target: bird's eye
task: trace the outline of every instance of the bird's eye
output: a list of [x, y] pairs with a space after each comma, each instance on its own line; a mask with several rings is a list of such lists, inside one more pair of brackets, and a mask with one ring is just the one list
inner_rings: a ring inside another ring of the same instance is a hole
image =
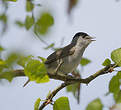
[[82, 38], [86, 38], [86, 36], [82, 36]]
[[86, 36], [85, 39], [91, 39], [91, 37], [90, 36]]

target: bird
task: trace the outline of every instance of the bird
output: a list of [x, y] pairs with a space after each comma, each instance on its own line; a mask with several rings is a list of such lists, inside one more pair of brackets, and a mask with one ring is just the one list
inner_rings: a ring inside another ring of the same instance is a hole
[[64, 47], [57, 50], [48, 56], [46, 61], [44, 63], [47, 70], [47, 73], [51, 74], [60, 75], [69, 75], [67, 74], [71, 73], [76, 70], [77, 66], [79, 65], [82, 58], [83, 54], [85, 50], [92, 41], [95, 41], [94, 37], [89, 36], [87, 33], [83, 32], [79, 32], [75, 34], [70, 44]]
[[[71, 73], [75, 71], [78, 65], [79, 65], [82, 58], [83, 54], [85, 50], [92, 41], [95, 41], [94, 37], [89, 36], [87, 33], [83, 32], [79, 32], [75, 34], [70, 44], [64, 47], [57, 50], [48, 56], [46, 61], [44, 63], [47, 70], [47, 73], [51, 74], [60, 75], [68, 75], [68, 73]], [[26, 83], [22, 86], [24, 87], [30, 82], [29, 78]]]

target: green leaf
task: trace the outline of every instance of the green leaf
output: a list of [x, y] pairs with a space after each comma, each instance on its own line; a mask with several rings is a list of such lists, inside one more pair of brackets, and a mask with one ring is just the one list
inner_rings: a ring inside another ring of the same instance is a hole
[[26, 0], [26, 10], [27, 12], [31, 12], [33, 10], [34, 6], [34, 5], [31, 0]]
[[20, 27], [24, 27], [26, 25], [21, 21], [17, 21], [14, 23]]
[[45, 83], [47, 81], [48, 83], [47, 77], [45, 77], [47, 74], [46, 68], [43, 62], [38, 61], [40, 60], [35, 60], [33, 59], [27, 62], [29, 63], [25, 66], [24, 71], [26, 76], [28, 76], [31, 81], [37, 81], [35, 82], [39, 83], [43, 82], [44, 79]]
[[74, 84], [72, 85], [67, 86], [66, 90], [68, 91], [66, 92], [73, 92], [74, 95], [77, 89], [77, 84]]
[[119, 92], [120, 88], [120, 82], [121, 76], [121, 72], [118, 72], [116, 76], [113, 76], [111, 80], [110, 79], [109, 88], [109, 92], [116, 94]]
[[42, 57], [38, 56], [38, 58], [42, 60], [43, 64], [46, 60], [46, 59]]
[[107, 58], [107, 60], [106, 58], [102, 65], [105, 66], [112, 64], [111, 63], [110, 59]]
[[40, 34], [45, 35], [48, 31], [50, 27], [54, 24], [54, 20], [51, 14], [47, 12], [43, 12], [39, 19], [37, 21], [34, 27], [34, 31], [36, 34]]
[[0, 73], [5, 69], [9, 67], [7, 66], [6, 61], [5, 61], [1, 59], [0, 60]]
[[9, 81], [10, 82], [11, 82], [14, 76], [13, 75], [12, 71], [8, 71], [0, 73], [0, 79], [5, 79]]
[[26, 29], [29, 30], [32, 26], [34, 23], [34, 18], [29, 16], [26, 16], [25, 25]]
[[86, 58], [82, 58], [80, 62], [81, 65], [84, 66], [85, 66], [91, 62], [90, 60]]
[[0, 66], [7, 64], [6, 63], [4, 60], [0, 59]]
[[[75, 83], [77, 84], [73, 84], [66, 87], [66, 91], [69, 92], [71, 92], [77, 100], [78, 98], [78, 89], [80, 85], [80, 83]], [[80, 92], [80, 91], [79, 90], [79, 92]]]
[[7, 58], [6, 60], [6, 64], [11, 67], [13, 66], [13, 63], [14, 65], [17, 61], [19, 57], [19, 54], [17, 53], [10, 53]]
[[43, 12], [38, 22], [38, 24], [42, 25], [43, 27], [45, 25], [47, 27], [53, 25], [54, 21], [52, 15], [51, 14], [47, 12]]
[[25, 67], [25, 64], [29, 63], [27, 62], [31, 60], [32, 60], [33, 56], [29, 55], [31, 56], [24, 57], [26, 56], [20, 56], [19, 60], [18, 58], [17, 64], [18, 64], [23, 67]]
[[100, 99], [98, 98], [96, 99], [91, 102], [90, 102], [86, 108], [86, 110], [102, 110], [103, 108], [103, 106]]
[[114, 94], [113, 95], [114, 98], [116, 103], [121, 103], [121, 89], [118, 93]]
[[53, 106], [53, 110], [70, 110], [70, 108], [69, 101], [67, 97], [61, 97], [59, 98], [55, 101]]
[[48, 49], [54, 47], [55, 44], [53, 43], [48, 46], [43, 49]]
[[48, 75], [45, 75], [42, 79], [38, 78], [36, 79], [36, 83], [46, 83], [50, 81]]
[[49, 91], [46, 97], [46, 100], [48, 98], [51, 93], [51, 91]]
[[121, 92], [120, 88], [121, 82], [121, 71], [119, 71], [115, 76], [114, 75], [110, 81], [109, 86], [109, 92], [113, 93], [113, 96], [116, 103], [121, 103]]
[[16, 2], [18, 0], [3, 0], [6, 1]]
[[4, 50], [4, 49], [1, 45], [0, 48], [0, 52]]
[[117, 49], [113, 51], [112, 51], [111, 55], [111, 59], [119, 66], [121, 66], [121, 48], [119, 48]]
[[35, 103], [34, 106], [34, 110], [39, 110], [39, 107], [41, 99], [39, 98], [38, 98]]
[[0, 20], [4, 22], [6, 25], [7, 20], [7, 16], [5, 14], [1, 14], [0, 16]]

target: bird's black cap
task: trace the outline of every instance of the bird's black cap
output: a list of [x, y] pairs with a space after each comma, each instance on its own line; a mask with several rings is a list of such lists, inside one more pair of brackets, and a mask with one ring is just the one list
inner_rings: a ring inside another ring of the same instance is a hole
[[89, 36], [87, 33], [81, 32], [79, 32], [75, 34], [73, 38], [74, 39], [72, 40], [77, 39], [80, 37], [78, 36], [82, 36], [82, 38], [86, 38], [84, 37]]
[[82, 32], [79, 32], [75, 34], [72, 40], [72, 41], [75, 45], [77, 41], [80, 36], [83, 38], [87, 37], [85, 36], [90, 36], [86, 33]]
[[86, 33], [82, 32], [79, 32], [75, 34], [73, 38], [81, 36], [84, 38], [87, 36], [90, 36]]

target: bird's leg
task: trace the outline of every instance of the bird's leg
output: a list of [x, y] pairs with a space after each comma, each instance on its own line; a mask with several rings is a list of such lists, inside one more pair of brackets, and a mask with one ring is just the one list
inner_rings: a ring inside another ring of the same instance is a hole
[[56, 69], [55, 70], [54, 74], [57, 75], [57, 73], [59, 69], [63, 63], [62, 58], [61, 60], [60, 58], [59, 63]]
[[78, 72], [74, 71], [71, 73], [75, 78], [81, 78], [81, 76]]

